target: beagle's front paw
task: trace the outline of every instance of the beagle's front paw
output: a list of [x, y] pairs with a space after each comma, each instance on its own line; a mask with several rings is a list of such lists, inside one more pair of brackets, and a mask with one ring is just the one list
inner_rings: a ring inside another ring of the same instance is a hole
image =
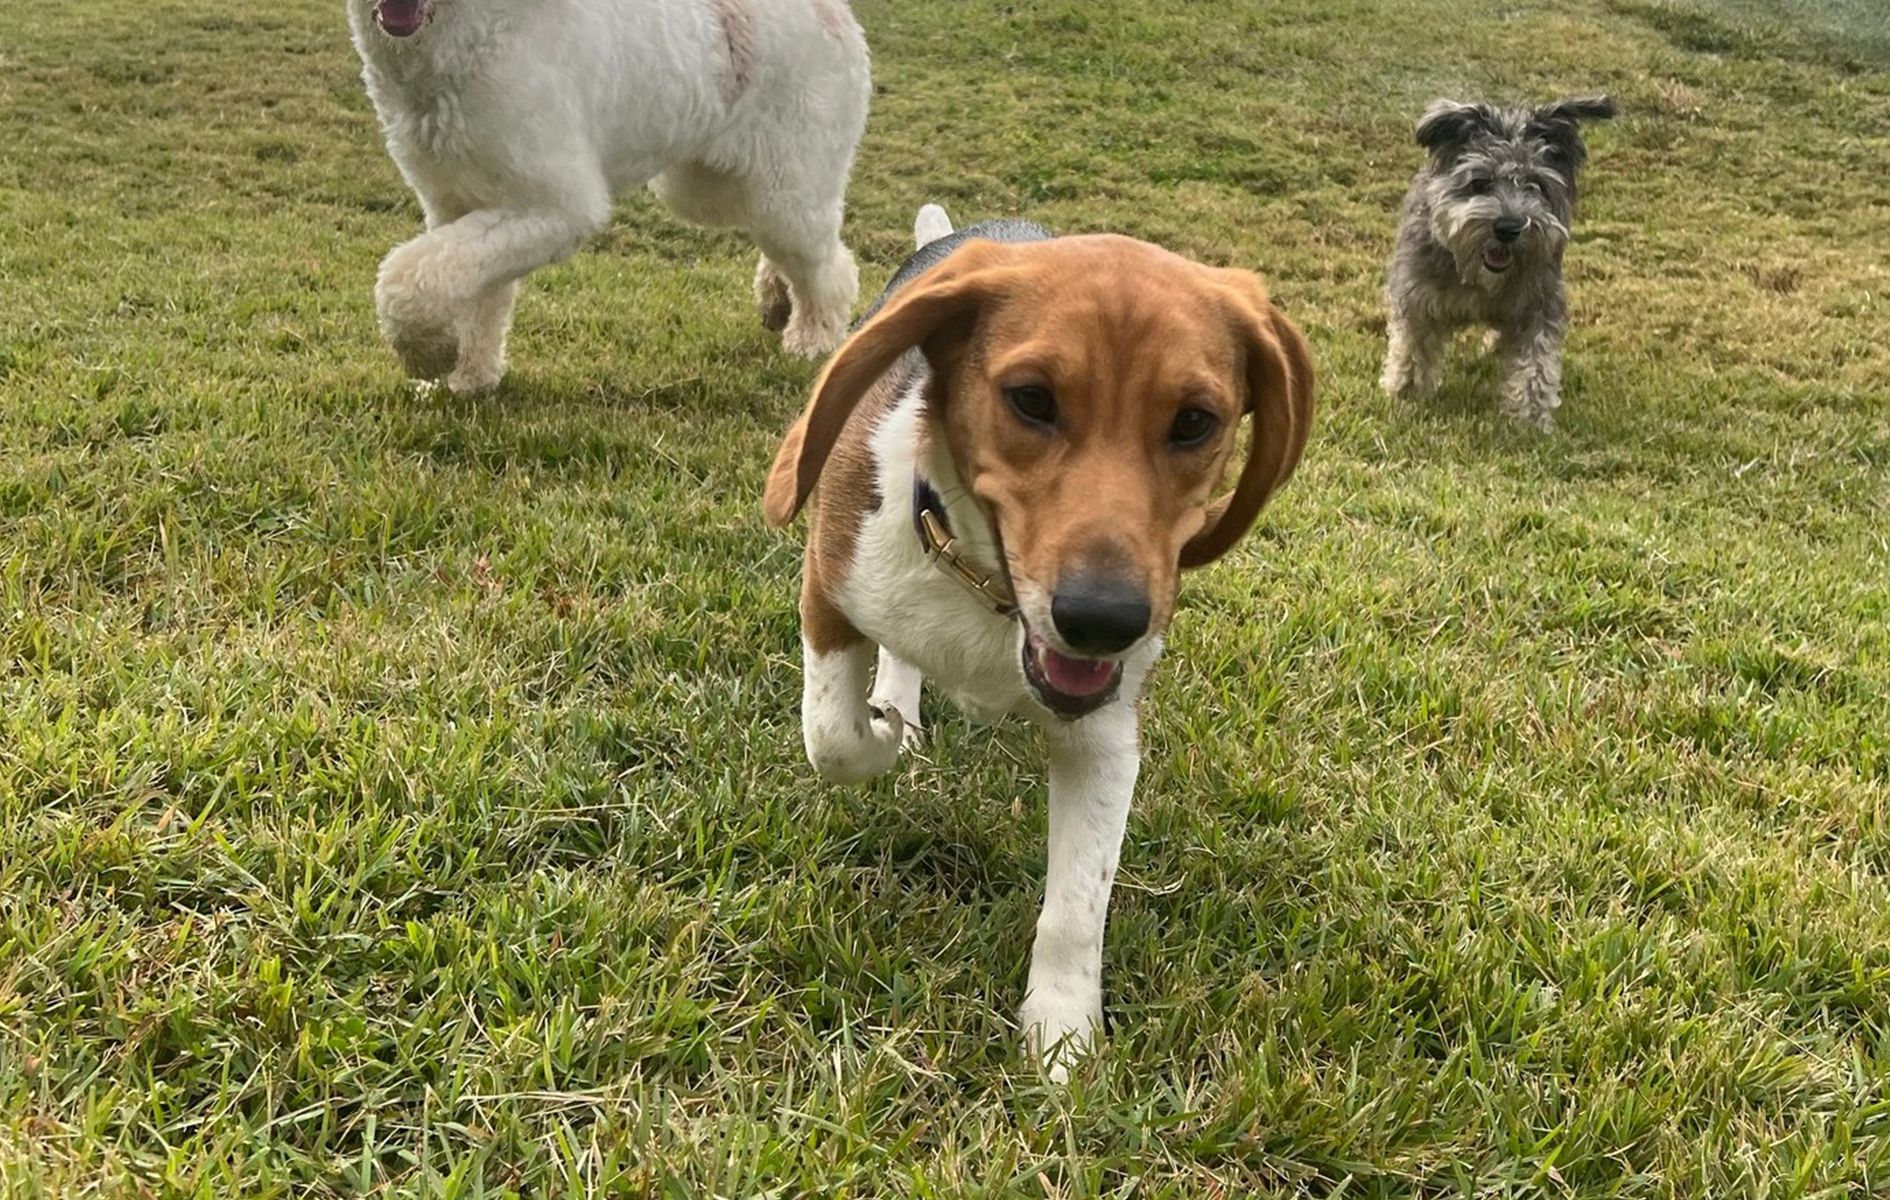
[[838, 727], [809, 725], [805, 731], [805, 744], [809, 762], [825, 780], [842, 784], [863, 783], [891, 769], [896, 763], [906, 736], [906, 724], [896, 708], [873, 709], [870, 720]]
[[1095, 1036], [1102, 1026], [1101, 996], [1097, 990], [1037, 988], [1026, 998], [1020, 1013], [1028, 1048], [1057, 1083], [1067, 1082], [1071, 1067], [1090, 1050]]
[[872, 724], [876, 738], [895, 737], [904, 751], [913, 753], [923, 747], [924, 727], [915, 719], [907, 718], [898, 704], [877, 697], [868, 705], [873, 715]]

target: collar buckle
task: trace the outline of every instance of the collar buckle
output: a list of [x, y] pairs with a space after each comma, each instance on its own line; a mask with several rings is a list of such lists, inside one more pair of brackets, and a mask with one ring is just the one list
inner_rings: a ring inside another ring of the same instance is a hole
[[923, 551], [938, 567], [960, 583], [994, 614], [1008, 619], [1017, 615], [1016, 600], [1007, 585], [994, 574], [988, 574], [970, 562], [958, 549], [958, 540], [948, 529], [938, 513], [928, 506], [921, 506], [917, 513]]

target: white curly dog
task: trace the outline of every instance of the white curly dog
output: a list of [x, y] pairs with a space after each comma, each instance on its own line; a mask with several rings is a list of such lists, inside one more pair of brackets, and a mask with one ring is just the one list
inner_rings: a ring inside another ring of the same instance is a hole
[[678, 215], [701, 224], [744, 227], [762, 251], [755, 288], [763, 321], [792, 352], [817, 357], [842, 341], [858, 290], [857, 269], [839, 238], [846, 184], [870, 99], [866, 41], [844, 0], [347, 0], [350, 25], [390, 153], [423, 205], [428, 230], [391, 251], [382, 264], [375, 294], [381, 327], [411, 376], [445, 382], [456, 392], [477, 392], [499, 383], [518, 282], [531, 271], [568, 255], [607, 221], [613, 196], [647, 183]]

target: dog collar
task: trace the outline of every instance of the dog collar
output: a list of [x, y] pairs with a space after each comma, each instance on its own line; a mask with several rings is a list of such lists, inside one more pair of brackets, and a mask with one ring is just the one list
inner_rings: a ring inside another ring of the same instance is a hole
[[967, 589], [987, 608], [996, 615], [1007, 619], [1016, 617], [1018, 609], [1015, 597], [1008, 585], [996, 572], [986, 572], [972, 562], [960, 551], [941, 497], [927, 481], [915, 474], [913, 490], [913, 502], [915, 526], [923, 551], [940, 569]]

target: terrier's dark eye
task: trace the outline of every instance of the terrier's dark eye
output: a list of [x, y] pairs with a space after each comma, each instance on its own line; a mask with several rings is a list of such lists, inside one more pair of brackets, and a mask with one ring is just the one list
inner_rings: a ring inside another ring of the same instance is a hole
[[1041, 385], [1025, 385], [1003, 389], [1003, 395], [1015, 414], [1027, 424], [1035, 426], [1049, 426], [1054, 424], [1057, 414], [1057, 408], [1054, 396], [1049, 388]]
[[1470, 195], [1479, 196], [1489, 194], [1492, 189], [1492, 181], [1484, 177], [1473, 177], [1466, 185], [1465, 189]]
[[1198, 447], [1209, 439], [1218, 426], [1218, 421], [1214, 414], [1203, 409], [1190, 407], [1182, 410], [1174, 417], [1169, 433], [1170, 446], [1183, 449]]

